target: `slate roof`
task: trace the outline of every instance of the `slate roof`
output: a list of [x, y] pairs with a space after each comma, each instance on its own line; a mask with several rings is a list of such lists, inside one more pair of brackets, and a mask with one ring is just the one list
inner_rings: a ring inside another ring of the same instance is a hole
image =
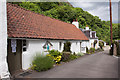
[[48, 17], [31, 11], [25, 9], [13, 4], [9, 3], [7, 3], [7, 19], [8, 33], [8, 37], [11, 38], [24, 38], [41, 39], [57, 39], [74, 40], [88, 40], [88, 39], [84, 34], [82, 31], [77, 28], [72, 24], [66, 23], [62, 21]]

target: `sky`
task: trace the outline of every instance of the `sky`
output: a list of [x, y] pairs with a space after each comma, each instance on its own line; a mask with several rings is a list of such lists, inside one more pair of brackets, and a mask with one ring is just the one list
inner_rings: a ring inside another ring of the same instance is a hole
[[[82, 0], [78, 2], [70, 2], [73, 6], [74, 7], [79, 7], [83, 9], [85, 11], [87, 11], [91, 14], [95, 16], [97, 16], [102, 20], [109, 21], [110, 19], [109, 4], [109, 3], [107, 0], [106, 2], [104, 1], [99, 2], [95, 1], [96, 2], [92, 1], [87, 1], [89, 0], [82, 1]], [[118, 23], [118, 2], [117, 1], [113, 1], [112, 4], [112, 19], [113, 23]]]

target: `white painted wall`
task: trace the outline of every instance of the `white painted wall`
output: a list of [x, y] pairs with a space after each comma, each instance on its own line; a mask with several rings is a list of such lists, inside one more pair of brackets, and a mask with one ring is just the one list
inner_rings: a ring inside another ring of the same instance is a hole
[[[28, 46], [27, 47], [27, 51], [23, 52], [22, 55], [23, 56], [22, 59], [22, 68], [24, 69], [28, 69], [29, 68], [34, 56], [38, 53], [44, 53], [45, 56], [47, 53], [48, 52], [43, 52], [47, 50], [42, 47], [45, 45], [45, 44], [47, 40], [38, 39], [40, 40], [38, 40], [27, 40]], [[49, 49], [52, 50], [52, 49], [57, 50], [61, 52], [63, 51], [64, 43], [64, 41], [60, 40], [48, 40], [53, 46]], [[59, 47], [59, 42], [62, 42], [61, 49], [61, 51]]]
[[80, 52], [80, 41], [70, 41], [71, 43], [71, 50], [73, 54], [75, 52], [76, 53]]
[[104, 42], [104, 46], [106, 46], [106, 42]]
[[9, 78], [9, 73], [8, 69], [7, 60], [6, 61], [7, 57], [7, 20], [6, 7], [6, 0], [0, 0], [0, 77], [3, 78]]
[[81, 51], [82, 53], [86, 53], [86, 46], [89, 44], [85, 44], [89, 42], [90, 41], [82, 41], [81, 46]]
[[95, 47], [94, 46], [94, 41], [97, 40], [97, 42], [95, 48], [96, 49], [100, 48], [99, 47], [99, 40], [97, 39], [89, 39], [89, 42], [86, 42], [88, 49]]
[[[22, 69], [28, 69], [29, 68], [34, 56], [37, 54], [35, 53], [44, 53], [44, 55], [48, 54], [45, 52], [44, 51], [47, 51], [43, 48], [43, 47], [47, 40], [40, 39], [38, 40], [27, 40], [27, 51], [23, 52], [22, 55]], [[61, 52], [63, 51], [64, 43], [67, 41], [61, 40], [48, 40], [53, 46], [52, 48], [51, 46], [51, 51], [52, 49], [57, 50]], [[71, 51], [76, 53], [80, 52], [80, 41], [70, 41], [71, 43]], [[59, 44], [60, 41], [62, 43], [61, 48], [62, 49], [58, 48], [61, 46], [59, 46], [60, 42]], [[86, 49], [85, 47], [85, 51], [81, 51], [84, 53], [86, 53]]]

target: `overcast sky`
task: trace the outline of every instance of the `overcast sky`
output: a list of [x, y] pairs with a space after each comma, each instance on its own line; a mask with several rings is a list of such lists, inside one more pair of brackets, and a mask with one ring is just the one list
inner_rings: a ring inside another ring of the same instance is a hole
[[[70, 2], [73, 6], [74, 7], [79, 7], [86, 11], [87, 11], [92, 14], [92, 15], [97, 16], [102, 20], [108, 21], [109, 19], [110, 21], [109, 15], [110, 17], [109, 12], [110, 14], [109, 9], [109, 2], [91, 2], [93, 1], [89, 2], [83, 2], [85, 1], [81, 2]], [[113, 19], [113, 23], [118, 23], [118, 2], [112, 2], [112, 11]]]

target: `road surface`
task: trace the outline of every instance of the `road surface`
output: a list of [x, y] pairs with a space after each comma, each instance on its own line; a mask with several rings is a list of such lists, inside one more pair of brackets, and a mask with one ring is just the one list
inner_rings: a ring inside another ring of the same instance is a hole
[[118, 58], [116, 58], [112, 56], [108, 55], [109, 50], [108, 52], [108, 50], [101, 52], [90, 55], [86, 55], [77, 59], [61, 65], [55, 67], [47, 71], [41, 72], [37, 72], [33, 71], [32, 74], [30, 74], [26, 76], [20, 76], [18, 77], [25, 78], [118, 78]]

